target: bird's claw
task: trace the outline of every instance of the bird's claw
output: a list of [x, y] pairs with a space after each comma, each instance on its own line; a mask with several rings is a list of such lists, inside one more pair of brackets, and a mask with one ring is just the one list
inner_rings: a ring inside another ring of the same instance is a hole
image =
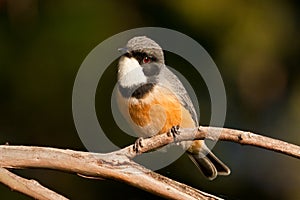
[[175, 126], [171, 126], [173, 127], [167, 132], [168, 136], [173, 136], [175, 142], [177, 135], [180, 135], [180, 126], [178, 125]]
[[144, 146], [142, 143], [143, 139], [143, 138], [141, 137], [137, 139], [133, 145], [133, 151], [137, 153], [140, 151], [138, 150]]

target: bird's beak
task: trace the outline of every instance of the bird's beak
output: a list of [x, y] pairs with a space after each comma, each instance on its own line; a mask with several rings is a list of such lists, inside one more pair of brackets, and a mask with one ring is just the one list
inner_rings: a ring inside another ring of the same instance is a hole
[[128, 53], [129, 52], [127, 47], [122, 47], [124, 48], [118, 48], [118, 51], [123, 54]]

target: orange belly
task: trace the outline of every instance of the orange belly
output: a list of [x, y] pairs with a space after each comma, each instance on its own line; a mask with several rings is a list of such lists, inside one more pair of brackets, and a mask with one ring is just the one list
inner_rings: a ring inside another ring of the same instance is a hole
[[156, 87], [151, 92], [141, 99], [130, 98], [128, 104], [129, 113], [132, 120], [138, 126], [146, 129], [150, 127], [151, 127], [151, 132], [149, 129], [149, 135], [148, 135], [147, 130], [142, 131], [150, 137], [153, 133], [153, 129], [156, 130], [154, 134], [159, 134], [164, 133], [170, 130], [174, 126], [179, 125], [182, 127], [194, 127], [195, 123], [192, 118], [188, 110], [185, 109], [180, 102], [180, 100], [169, 90], [165, 88], [161, 87]]

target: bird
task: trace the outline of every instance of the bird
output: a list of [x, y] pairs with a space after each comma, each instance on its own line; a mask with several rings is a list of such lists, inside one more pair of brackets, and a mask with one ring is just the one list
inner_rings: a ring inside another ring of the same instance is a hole
[[[141, 138], [145, 138], [170, 131], [175, 134], [179, 128], [194, 128], [199, 125], [196, 112], [194, 106], [186, 89], [180, 80], [165, 64], [163, 49], [153, 40], [145, 36], [135, 36], [127, 42], [126, 46], [118, 50], [122, 53], [118, 62], [117, 83], [117, 103], [121, 113], [130, 125], [138, 134]], [[230, 175], [230, 169], [210, 151], [203, 140], [195, 140], [193, 141], [184, 141], [180, 143], [190, 158], [206, 178], [213, 180], [219, 175]], [[141, 145], [138, 139], [135, 146]]]

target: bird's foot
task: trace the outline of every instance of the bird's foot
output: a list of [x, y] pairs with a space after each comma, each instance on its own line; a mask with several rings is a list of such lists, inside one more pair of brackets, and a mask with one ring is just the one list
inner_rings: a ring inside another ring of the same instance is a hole
[[172, 136], [174, 139], [175, 142], [176, 140], [177, 135], [180, 135], [180, 126], [178, 125], [174, 126], [172, 126], [172, 127], [167, 133], [168, 136]]
[[143, 138], [141, 137], [137, 139], [133, 145], [133, 151], [137, 153], [139, 153], [139, 149], [143, 147], [145, 145], [142, 144]]

